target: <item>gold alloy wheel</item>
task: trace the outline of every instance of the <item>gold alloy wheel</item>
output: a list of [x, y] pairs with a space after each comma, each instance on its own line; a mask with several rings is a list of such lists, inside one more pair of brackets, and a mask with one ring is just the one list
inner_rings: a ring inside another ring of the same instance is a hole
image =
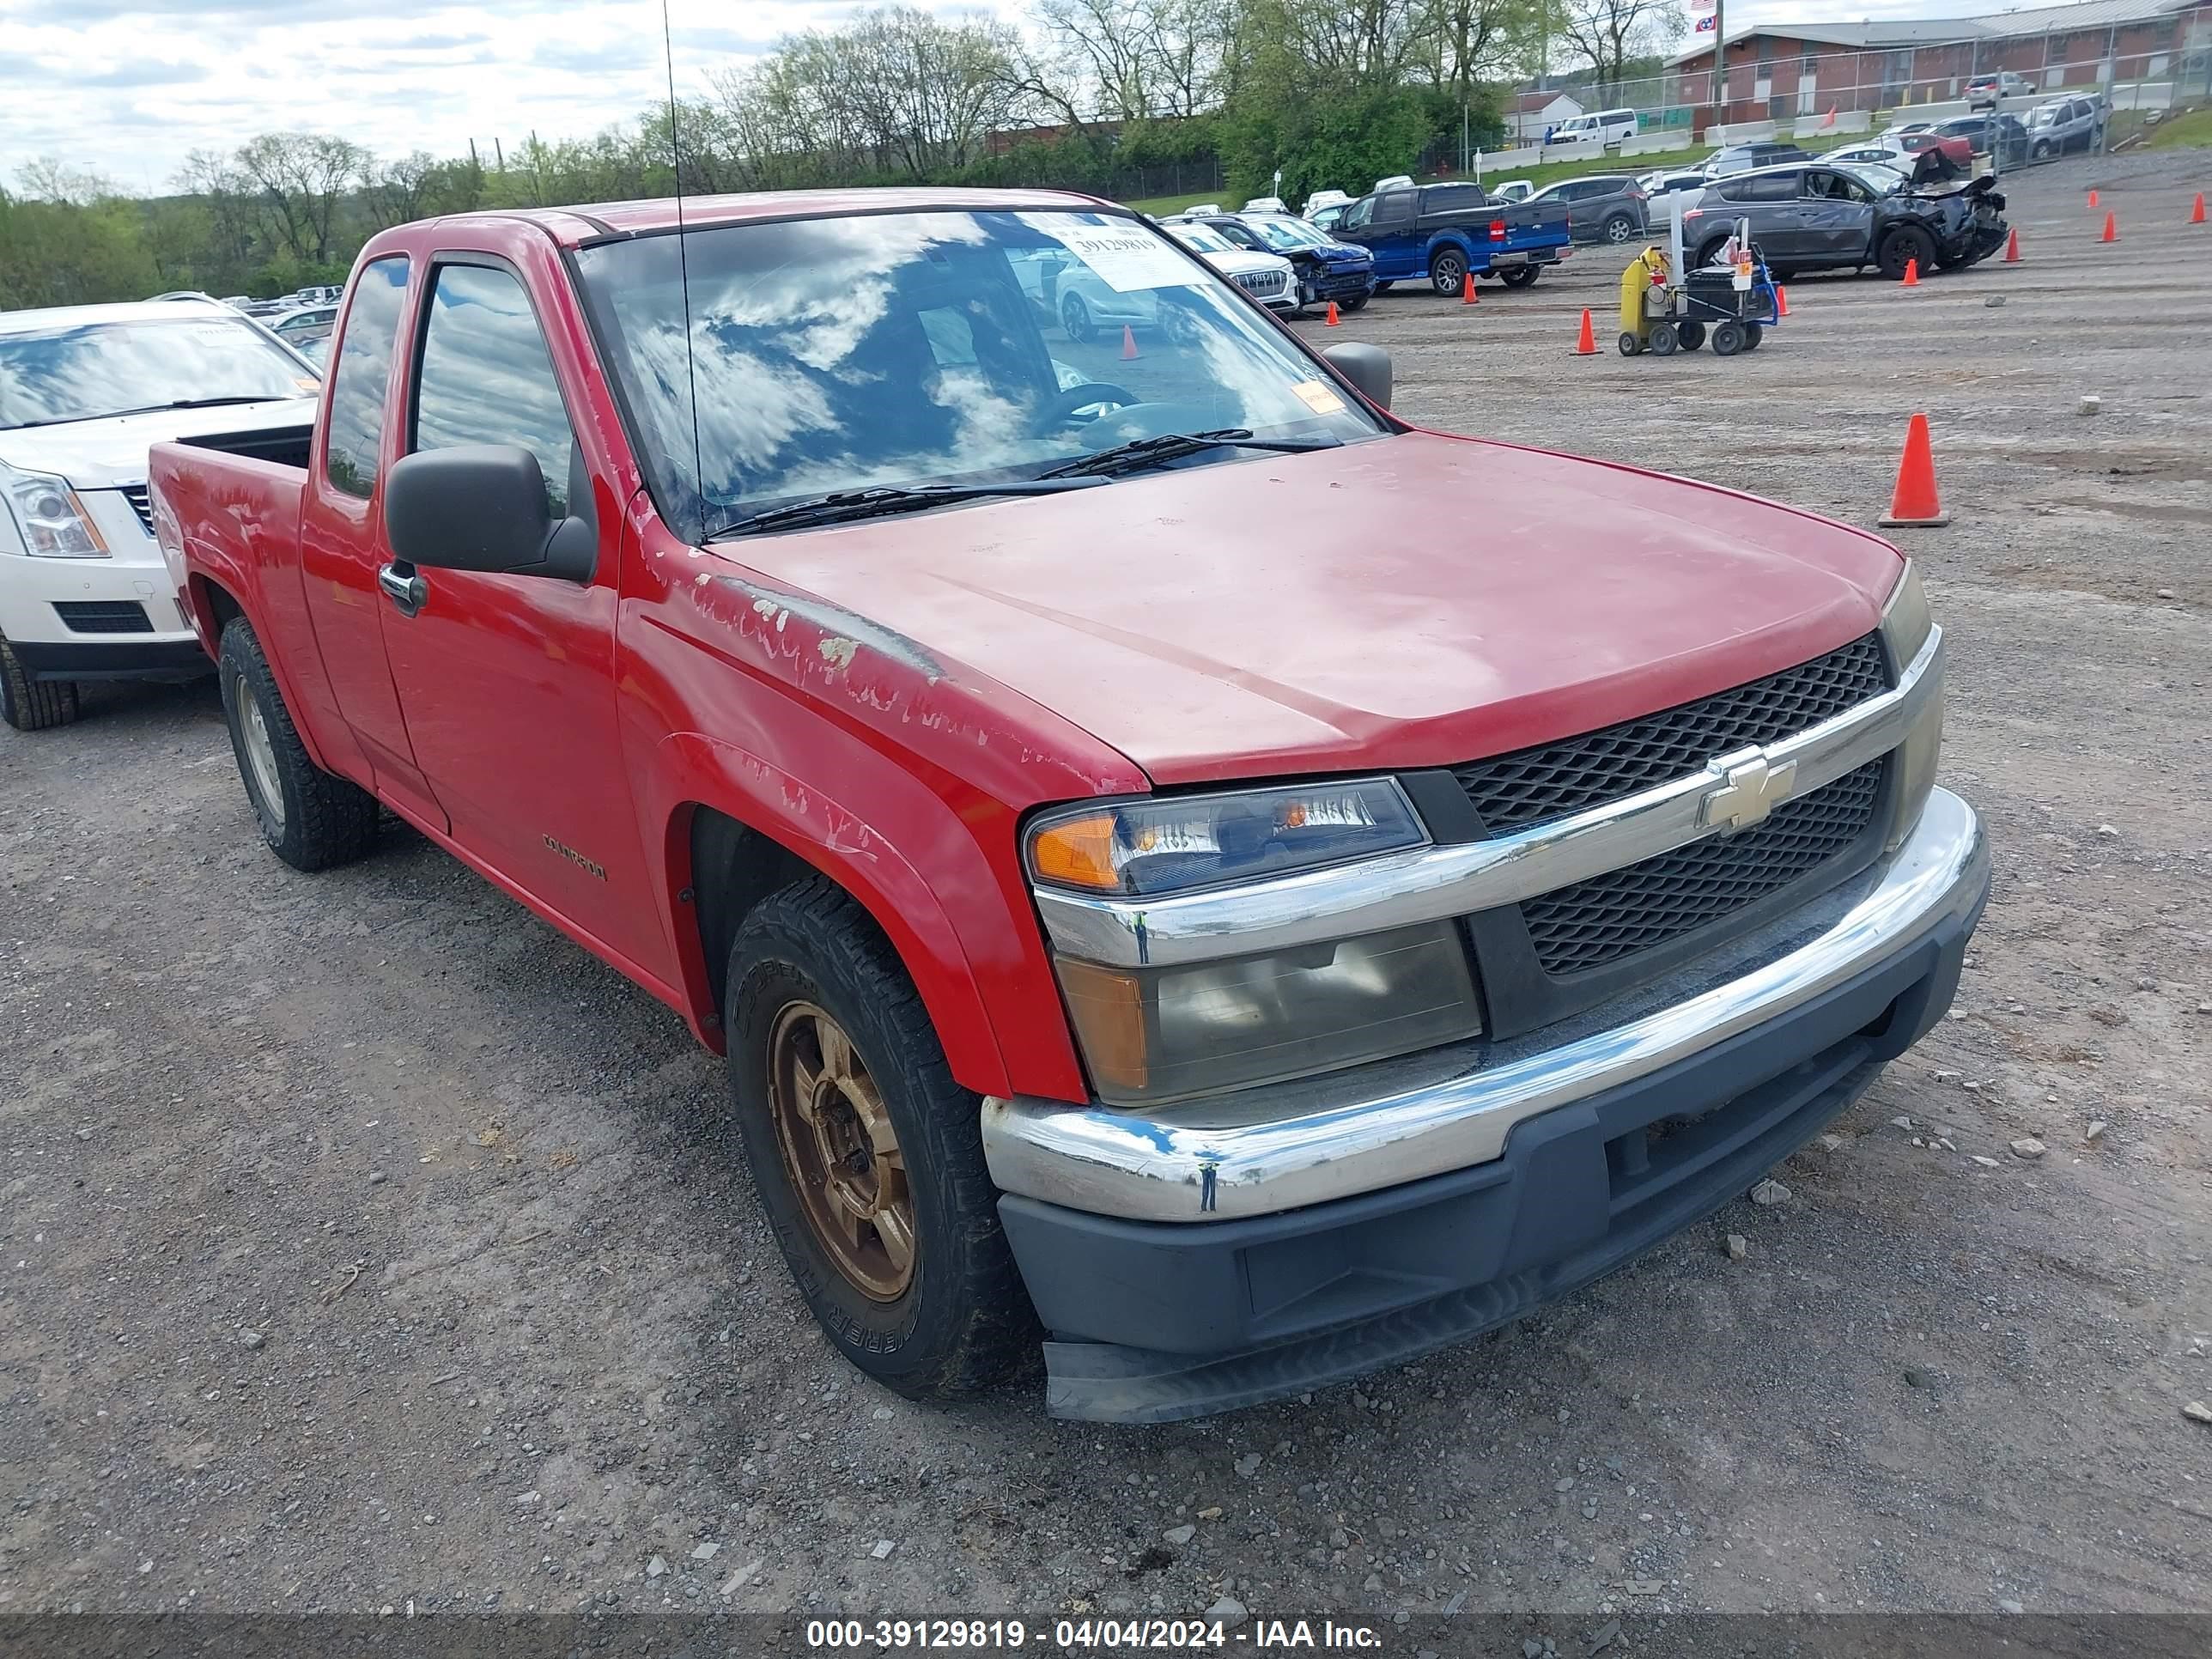
[[877, 1302], [895, 1301], [911, 1284], [916, 1259], [914, 1210], [901, 1149], [880, 1092], [844, 1031], [833, 1017], [816, 1005], [794, 1000], [779, 1012], [769, 1039], [769, 1106], [781, 1154], [811, 1231], [839, 1272], [854, 1287]]

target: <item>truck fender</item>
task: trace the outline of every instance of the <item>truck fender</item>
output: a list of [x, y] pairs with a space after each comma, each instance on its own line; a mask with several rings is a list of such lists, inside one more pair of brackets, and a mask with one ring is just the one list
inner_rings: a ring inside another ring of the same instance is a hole
[[[969, 933], [1012, 932], [1020, 921], [984, 896], [1000, 890], [983, 850], [950, 805], [915, 777], [857, 744], [841, 761], [858, 761], [868, 771], [866, 813], [728, 739], [680, 731], [658, 744], [640, 787], [653, 797], [640, 805], [661, 825], [672, 936], [678, 941], [681, 979], [694, 1028], [710, 1047], [722, 1048], [715, 1000], [696, 927], [684, 912], [682, 891], [690, 886], [690, 819], [696, 808], [709, 807], [779, 845], [851, 893], [884, 931], [921, 994], [957, 1080], [981, 1094], [1012, 1093], [1011, 1074], [963, 934], [939, 899], [941, 887], [960, 892]], [[925, 844], [934, 881], [884, 831], [890, 823], [905, 826], [913, 842]], [[1081, 1086], [1065, 1034], [1060, 1038], [1075, 1090]], [[824, 745], [844, 749], [838, 734], [823, 732]], [[1000, 951], [1020, 945], [1007, 936], [997, 941]]]
[[[241, 615], [255, 632], [301, 742], [315, 766], [368, 787], [372, 774], [342, 719], [302, 613], [300, 628], [287, 628], [271, 616], [258, 573], [216, 542], [198, 533], [186, 523], [173, 526], [183, 552], [185, 575], [177, 599], [211, 659], [219, 659], [222, 630], [231, 615]], [[167, 491], [155, 495], [167, 511]]]

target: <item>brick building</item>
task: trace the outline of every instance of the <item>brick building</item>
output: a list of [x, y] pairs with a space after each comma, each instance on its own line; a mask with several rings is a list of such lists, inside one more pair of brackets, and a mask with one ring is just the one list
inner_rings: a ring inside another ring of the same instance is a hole
[[2013, 70], [2042, 90], [2077, 86], [2147, 83], [2168, 88], [2172, 104], [2212, 94], [2212, 0], [2081, 0], [2080, 3], [1967, 17], [1764, 26], [1729, 31], [1725, 45], [1725, 99], [1715, 98], [1712, 46], [1692, 46], [1668, 59], [1666, 102], [1700, 107], [1724, 105], [1723, 121], [1787, 120], [1829, 109], [1873, 110], [1958, 97], [1975, 75]]

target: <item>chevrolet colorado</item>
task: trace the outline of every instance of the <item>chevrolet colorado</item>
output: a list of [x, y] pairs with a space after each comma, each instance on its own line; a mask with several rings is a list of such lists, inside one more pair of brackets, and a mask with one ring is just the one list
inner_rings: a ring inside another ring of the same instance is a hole
[[[1164, 1421], [1323, 1385], [1480, 1332], [1606, 1271], [1732, 1199], [1820, 1129], [1945, 1011], [1989, 883], [1977, 815], [1936, 784], [1945, 646], [1908, 562], [1874, 536], [1721, 488], [1413, 427], [1390, 414], [1388, 360], [1370, 346], [1316, 354], [1200, 260], [1134, 216], [1077, 196], [923, 191], [687, 199], [447, 218], [380, 233], [355, 266], [304, 469], [199, 441], [154, 451], [154, 514], [182, 603], [216, 661], [249, 804], [278, 857], [312, 871], [368, 851], [382, 805], [672, 1006], [728, 1064], [731, 1123], [794, 1277], [833, 1342], [866, 1372], [911, 1395], [959, 1395], [1045, 1359], [1049, 1409], [1084, 1419]], [[1164, 322], [1138, 349], [1062, 335], [1024, 283], [1039, 258], [1148, 299]], [[1376, 509], [1461, 532], [1377, 547]]]

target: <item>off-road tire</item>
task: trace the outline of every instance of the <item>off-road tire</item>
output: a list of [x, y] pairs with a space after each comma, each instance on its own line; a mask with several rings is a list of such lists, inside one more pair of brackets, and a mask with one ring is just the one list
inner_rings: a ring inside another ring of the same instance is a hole
[[0, 639], [0, 715], [10, 727], [24, 732], [40, 731], [71, 723], [77, 718], [80, 708], [78, 687], [72, 682], [40, 682], [32, 680], [3, 637]]
[[[317, 767], [302, 743], [251, 623], [242, 617], [232, 618], [222, 635], [218, 676], [223, 708], [241, 778], [264, 838], [280, 860], [299, 871], [313, 872], [352, 861], [371, 851], [377, 836], [379, 806], [374, 797], [356, 785]], [[250, 696], [258, 705], [269, 738], [282, 803], [276, 811], [264, 799], [247, 753], [243, 699]]]
[[[797, 1285], [832, 1344], [858, 1369], [908, 1398], [947, 1400], [981, 1394], [1036, 1364], [1042, 1334], [1002, 1231], [981, 1141], [981, 1097], [956, 1083], [919, 995], [881, 932], [856, 902], [825, 878], [813, 877], [767, 897], [749, 915], [731, 947], [725, 1017], [733, 1115], [760, 1200]], [[888, 1110], [899, 1145], [915, 1213], [915, 1267], [911, 1281], [894, 1302], [872, 1300], [840, 1273], [810, 1227], [778, 1142], [770, 1097], [770, 1040], [779, 1013], [793, 1001], [812, 1002], [842, 1026]]]

